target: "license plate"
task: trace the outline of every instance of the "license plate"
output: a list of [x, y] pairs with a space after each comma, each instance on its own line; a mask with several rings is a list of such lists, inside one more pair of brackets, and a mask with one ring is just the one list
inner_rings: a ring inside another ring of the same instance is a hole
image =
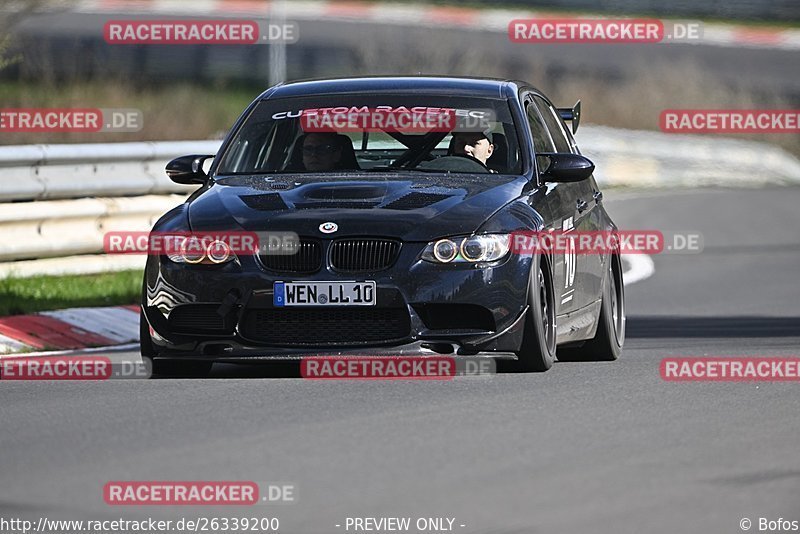
[[294, 306], [375, 306], [376, 283], [372, 280], [364, 282], [275, 282], [273, 303], [275, 307]]

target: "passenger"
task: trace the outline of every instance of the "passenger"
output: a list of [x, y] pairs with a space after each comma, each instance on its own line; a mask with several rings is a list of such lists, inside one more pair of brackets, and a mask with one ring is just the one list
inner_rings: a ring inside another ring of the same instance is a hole
[[490, 129], [483, 132], [458, 132], [454, 134], [450, 146], [451, 148], [450, 153], [454, 155], [470, 156], [487, 166], [487, 161], [494, 151], [494, 146], [492, 143], [492, 133]]

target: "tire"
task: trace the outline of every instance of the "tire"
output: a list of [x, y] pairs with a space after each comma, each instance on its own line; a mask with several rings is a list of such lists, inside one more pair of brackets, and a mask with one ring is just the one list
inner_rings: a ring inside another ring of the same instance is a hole
[[516, 352], [517, 360], [506, 362], [504, 366], [514, 372], [543, 372], [551, 368], [555, 360], [556, 352], [556, 328], [555, 319], [556, 315], [553, 285], [552, 280], [546, 259], [541, 256], [536, 256], [532, 267], [528, 293], [528, 312], [526, 313], [522, 344], [520, 350]]
[[618, 254], [611, 254], [606, 280], [604, 287], [596, 335], [579, 347], [565, 350], [559, 353], [559, 361], [614, 361], [620, 357], [625, 338], [625, 322], [624, 287], [622, 277], [621, 261]]

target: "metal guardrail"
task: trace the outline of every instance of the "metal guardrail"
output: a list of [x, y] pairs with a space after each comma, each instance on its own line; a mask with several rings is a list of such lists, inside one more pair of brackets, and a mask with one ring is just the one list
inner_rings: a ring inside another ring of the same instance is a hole
[[105, 144], [0, 146], [0, 276], [94, 272], [142, 267], [143, 257], [96, 255], [103, 251], [103, 235], [110, 230], [147, 231], [163, 213], [182, 202], [197, 187], [175, 184], [164, 173], [165, 164], [174, 157], [190, 153], [216, 153], [221, 141], [181, 141]]
[[108, 197], [4, 204], [0, 210], [0, 262], [24, 259], [34, 259], [96, 253], [103, 250], [103, 238], [107, 231], [149, 231], [157, 219], [164, 213], [185, 200], [185, 195], [175, 194], [171, 195], [150, 195], [112, 198]]
[[29, 145], [0, 147], [0, 202], [7, 201], [61, 199], [95, 196], [117, 196], [190, 192], [193, 188], [176, 184], [170, 181], [164, 173], [164, 165], [175, 156], [191, 153], [204, 153], [215, 154], [220, 145], [220, 141], [180, 141], [176, 142], [150, 142], [106, 144]]
[[760, 186], [794, 184], [800, 183], [800, 160], [779, 147], [774, 145], [726, 137], [668, 134], [650, 131], [637, 131], [595, 126], [582, 126], [576, 137], [583, 153], [595, 163], [597, 170], [594, 175], [600, 184], [608, 186], [657, 187]]
[[[183, 200], [196, 186], [176, 185], [165, 176], [164, 167], [171, 158], [187, 154], [216, 154], [221, 141], [182, 141], [135, 143], [14, 146], [0, 147], [0, 277], [11, 272], [21, 276], [40, 273], [87, 272], [135, 267], [143, 263], [143, 258], [129, 257], [113, 259], [101, 255], [104, 232], [111, 230], [148, 230], [160, 215]], [[754, 187], [773, 184], [800, 184], [800, 161], [780, 148], [770, 145], [734, 139], [632, 131], [587, 125], [583, 125], [577, 137], [584, 154], [596, 163], [595, 177], [602, 186], [651, 187], [746, 186]]]

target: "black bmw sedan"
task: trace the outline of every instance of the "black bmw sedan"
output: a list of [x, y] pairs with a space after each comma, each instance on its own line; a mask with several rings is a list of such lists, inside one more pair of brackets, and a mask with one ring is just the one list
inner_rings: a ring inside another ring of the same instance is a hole
[[[306, 81], [279, 85], [266, 90], [241, 115], [215, 156], [191, 155], [172, 160], [166, 171], [174, 182], [200, 185], [187, 201], [164, 215], [150, 233], [183, 235], [180, 246], [148, 256], [141, 303], [141, 351], [157, 374], [206, 373], [214, 362], [250, 362], [355, 350], [362, 356], [371, 350], [416, 346], [447, 354], [501, 357], [519, 371], [545, 371], [558, 359], [612, 360], [620, 356], [625, 330], [624, 297], [619, 249], [592, 254], [577, 253], [574, 248], [524, 251], [515, 245], [516, 237], [553, 232], [568, 234], [617, 231], [603, 205], [591, 162], [580, 154], [573, 136], [580, 120], [580, 106], [558, 109], [538, 90], [520, 81], [432, 77], [379, 77]], [[254, 236], [255, 247], [242, 247], [225, 235]]]

